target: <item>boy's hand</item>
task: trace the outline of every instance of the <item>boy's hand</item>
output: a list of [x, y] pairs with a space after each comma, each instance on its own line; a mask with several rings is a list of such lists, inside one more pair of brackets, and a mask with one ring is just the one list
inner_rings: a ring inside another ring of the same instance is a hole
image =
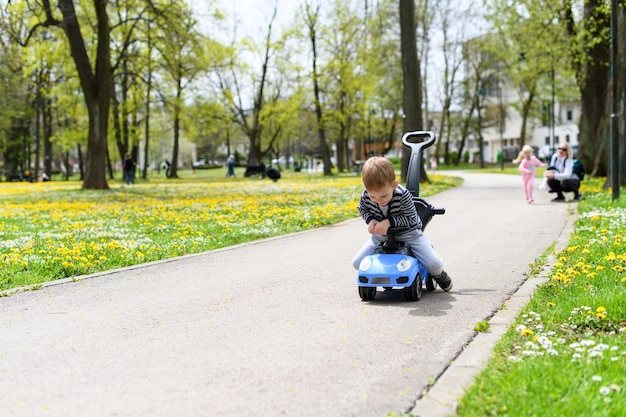
[[371, 234], [375, 234], [375, 228], [376, 226], [379, 222], [376, 220], [371, 220], [369, 224], [368, 222], [368, 232]]
[[376, 224], [373, 229], [375, 229], [371, 233], [379, 235], [386, 235], [388, 230], [390, 226], [390, 224], [389, 220], [384, 220], [380, 222], [376, 222]]

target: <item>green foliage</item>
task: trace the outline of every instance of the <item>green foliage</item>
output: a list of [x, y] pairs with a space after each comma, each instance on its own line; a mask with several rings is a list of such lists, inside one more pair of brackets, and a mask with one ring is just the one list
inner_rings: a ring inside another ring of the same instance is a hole
[[475, 325], [474, 330], [478, 332], [487, 332], [491, 327], [491, 325], [486, 321], [484, 320], [479, 322]]

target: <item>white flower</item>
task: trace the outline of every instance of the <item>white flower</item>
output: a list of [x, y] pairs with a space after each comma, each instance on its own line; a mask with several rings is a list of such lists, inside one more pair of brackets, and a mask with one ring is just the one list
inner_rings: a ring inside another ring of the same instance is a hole
[[592, 375], [592, 380], [595, 381], [602, 381], [602, 376], [598, 375], [594, 375], [593, 377]]
[[606, 395], [610, 394], [611, 390], [609, 387], [608, 387], [602, 386], [599, 391], [601, 395]]

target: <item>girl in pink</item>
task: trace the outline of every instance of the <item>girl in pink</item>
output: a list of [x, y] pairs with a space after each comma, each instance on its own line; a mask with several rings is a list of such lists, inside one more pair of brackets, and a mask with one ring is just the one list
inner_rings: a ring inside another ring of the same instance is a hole
[[544, 167], [545, 166], [534, 154], [532, 147], [528, 145], [524, 145], [517, 158], [512, 163], [519, 163], [519, 169], [521, 173], [523, 182], [523, 186], [526, 196], [526, 200], [528, 204], [533, 203], [533, 191], [534, 181], [536, 174], [536, 166]]

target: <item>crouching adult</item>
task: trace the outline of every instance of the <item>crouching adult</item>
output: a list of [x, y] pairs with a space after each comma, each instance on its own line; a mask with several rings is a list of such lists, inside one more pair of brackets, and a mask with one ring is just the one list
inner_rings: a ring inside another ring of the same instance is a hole
[[580, 180], [573, 171], [574, 161], [573, 152], [568, 142], [563, 142], [559, 145], [557, 153], [552, 156], [550, 165], [546, 170], [545, 177], [546, 177], [549, 190], [558, 195], [551, 201], [556, 202], [566, 202], [563, 192], [573, 192], [575, 201], [579, 201], [581, 197], [579, 192], [580, 186]]

